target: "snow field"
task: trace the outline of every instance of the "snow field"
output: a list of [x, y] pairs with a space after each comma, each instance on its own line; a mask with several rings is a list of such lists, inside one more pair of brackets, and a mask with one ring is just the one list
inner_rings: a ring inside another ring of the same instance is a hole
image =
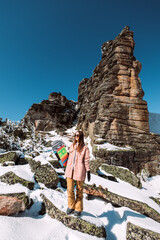
[[[0, 240], [69, 240], [95, 240], [99, 238], [82, 233], [68, 228], [58, 221], [50, 217], [46, 214], [42, 216], [39, 213], [42, 201], [40, 194], [42, 193], [58, 207], [62, 211], [66, 212], [67, 206], [67, 191], [59, 185], [63, 193], [45, 187], [44, 184], [36, 183], [33, 192], [20, 184], [10, 185], [4, 183], [0, 181], [0, 194], [19, 192], [25, 192], [28, 196], [34, 200], [34, 203], [30, 209], [15, 216], [0, 216]], [[97, 225], [98, 226], [104, 225], [107, 233], [107, 239], [112, 240], [126, 240], [126, 230], [127, 222], [130, 222], [141, 227], [160, 233], [160, 223], [157, 222], [145, 216], [126, 207], [121, 207], [117, 208], [106, 202], [98, 198], [95, 198], [91, 200], [86, 200], [86, 194], [84, 194], [84, 210], [81, 218]], [[145, 182], [142, 181], [142, 189], [139, 189], [125, 182], [118, 179], [119, 183], [110, 181], [93, 174], [91, 174], [91, 182], [85, 181], [86, 183], [91, 185], [95, 182], [96, 186], [102, 185], [101, 186], [116, 194], [142, 202], [147, 204], [158, 212], [160, 213], [160, 207], [154, 201], [149, 198], [151, 196], [156, 197], [160, 197], [160, 176], [157, 176], [150, 178]], [[34, 175], [28, 164], [25, 165], [20, 165], [4, 167], [0, 165], [0, 176], [10, 171], [14, 172], [16, 175], [29, 181], [34, 181]], [[35, 150], [40, 152], [40, 156], [33, 158], [37, 161], [39, 161], [43, 164], [49, 163], [51, 153], [54, 156], [53, 152], [46, 152], [52, 149], [44, 147], [40, 149], [41, 146]], [[46, 138], [47, 141], [61, 140], [65, 142], [66, 146], [68, 147], [72, 144], [66, 136], [58, 136], [55, 131], [51, 131]], [[67, 133], [72, 135], [75, 131], [75, 127], [74, 129], [67, 130]], [[90, 139], [88, 137], [86, 141], [91, 152]], [[61, 168], [56, 171], [62, 172]], [[92, 155], [91, 158], [95, 159]]]

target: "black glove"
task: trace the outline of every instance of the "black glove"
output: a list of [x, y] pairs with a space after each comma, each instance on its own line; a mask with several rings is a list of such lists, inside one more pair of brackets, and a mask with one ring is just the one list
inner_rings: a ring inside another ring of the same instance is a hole
[[91, 178], [90, 171], [87, 171], [87, 178], [89, 182]]

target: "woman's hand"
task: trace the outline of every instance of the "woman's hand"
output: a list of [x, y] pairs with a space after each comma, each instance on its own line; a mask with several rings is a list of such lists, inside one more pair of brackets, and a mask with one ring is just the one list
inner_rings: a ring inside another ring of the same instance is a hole
[[90, 171], [87, 171], [87, 178], [89, 182], [91, 178], [91, 176]]

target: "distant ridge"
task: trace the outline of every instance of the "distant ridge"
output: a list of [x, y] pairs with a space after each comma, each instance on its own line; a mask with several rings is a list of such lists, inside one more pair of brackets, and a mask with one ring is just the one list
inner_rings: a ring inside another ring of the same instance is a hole
[[149, 113], [149, 124], [150, 132], [158, 134], [160, 134], [160, 114], [156, 113]]

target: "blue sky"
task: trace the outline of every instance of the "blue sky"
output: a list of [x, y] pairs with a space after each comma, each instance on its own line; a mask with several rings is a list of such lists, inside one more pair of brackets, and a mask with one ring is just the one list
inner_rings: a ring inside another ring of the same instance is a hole
[[140, 75], [143, 89], [145, 93], [144, 99], [148, 102], [148, 108], [150, 112], [160, 113], [160, 76], [159, 72], [160, 66], [160, 0], [154, 0], [150, 1], [146, 0], [114, 0], [110, 1], [106, 0], [23, 0], [0, 0], [0, 102], [0, 115], [3, 119], [7, 118], [16, 121], [22, 119], [26, 112], [33, 103], [39, 103], [44, 99], [48, 99], [49, 94], [53, 91], [60, 92], [68, 98], [77, 101], [78, 93], [78, 86], [81, 80], [86, 77], [91, 77], [92, 72], [101, 59], [101, 45], [105, 42], [115, 38], [127, 24], [134, 33], [135, 47], [134, 55], [142, 64], [142, 69]]

